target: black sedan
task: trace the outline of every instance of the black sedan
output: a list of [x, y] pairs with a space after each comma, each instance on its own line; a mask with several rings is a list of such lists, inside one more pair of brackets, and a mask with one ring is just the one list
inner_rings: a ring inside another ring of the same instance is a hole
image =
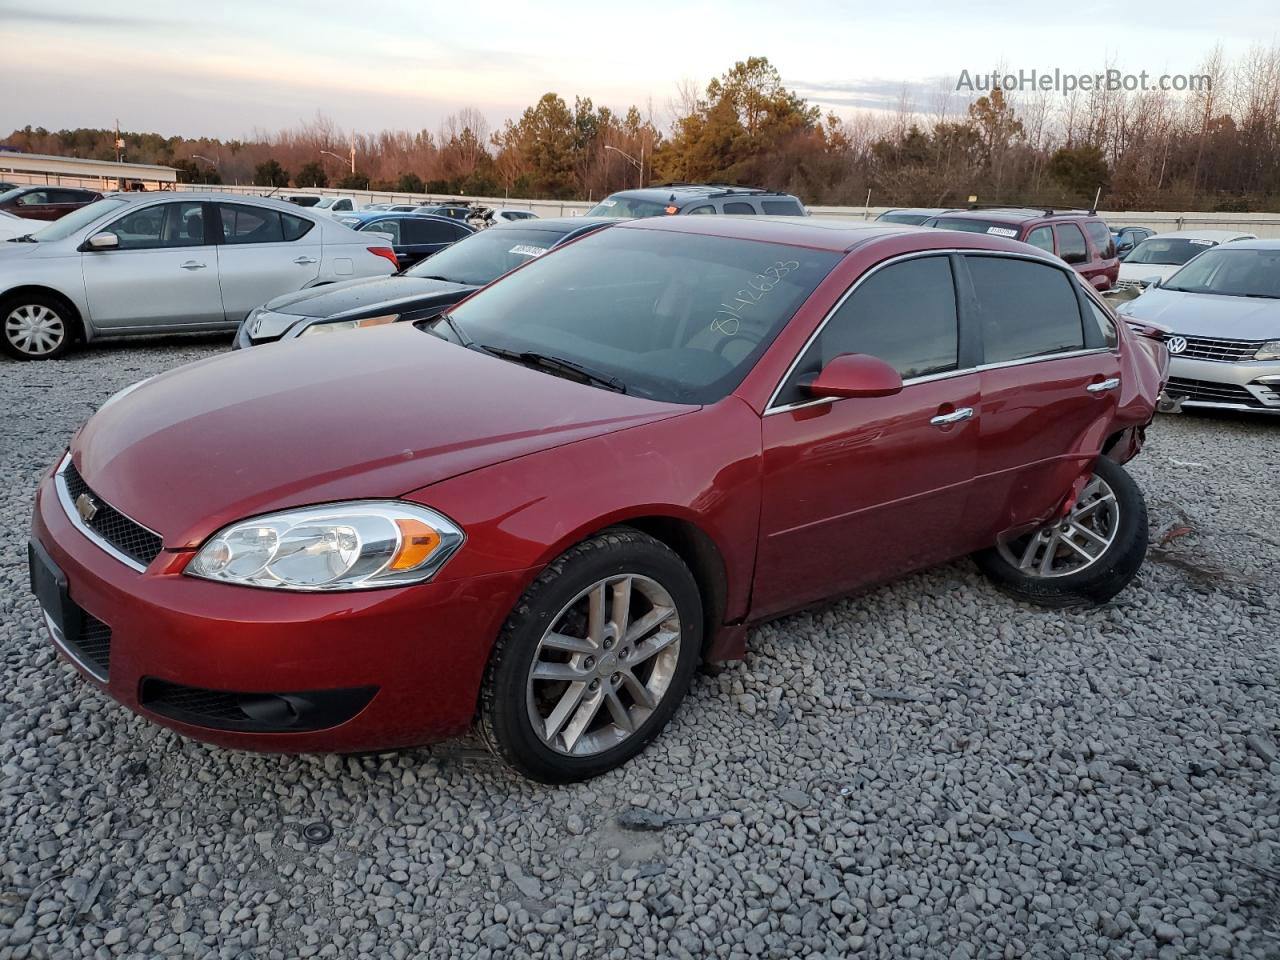
[[475, 229], [466, 224], [442, 217], [419, 214], [382, 211], [361, 211], [354, 213], [337, 215], [335, 219], [354, 230], [364, 233], [375, 233], [388, 238], [402, 269], [413, 265], [439, 252], [455, 242], [474, 233]]
[[529, 220], [500, 224], [466, 238], [433, 257], [390, 277], [360, 279], [315, 287], [274, 299], [249, 313], [238, 330], [232, 349], [240, 349], [295, 337], [434, 317], [476, 290], [531, 259], [579, 237], [616, 223], [618, 219], [577, 217]]

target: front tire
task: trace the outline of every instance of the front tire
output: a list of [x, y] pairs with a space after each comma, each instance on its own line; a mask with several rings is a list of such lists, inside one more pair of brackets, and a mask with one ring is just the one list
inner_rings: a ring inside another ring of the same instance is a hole
[[491, 752], [525, 776], [548, 784], [581, 781], [609, 771], [635, 756], [665, 727], [687, 691], [700, 654], [702, 638], [702, 605], [695, 579], [680, 558], [661, 542], [636, 530], [621, 527], [608, 530], [572, 548], [547, 567], [517, 603], [496, 641], [481, 692], [477, 729]]
[[69, 351], [74, 340], [76, 325], [72, 312], [66, 304], [54, 297], [34, 293], [11, 297], [0, 303], [0, 348], [10, 357], [20, 360], [44, 360], [57, 359]]
[[1014, 597], [1048, 607], [1059, 608], [1105, 603], [1132, 581], [1144, 560], [1148, 544], [1148, 517], [1142, 492], [1123, 467], [1103, 455], [1095, 463], [1093, 474], [1067, 517], [1042, 529], [973, 555], [978, 568], [999, 588]]

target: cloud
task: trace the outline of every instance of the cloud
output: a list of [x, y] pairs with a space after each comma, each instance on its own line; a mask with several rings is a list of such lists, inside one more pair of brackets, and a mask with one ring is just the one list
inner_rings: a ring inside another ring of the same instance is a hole
[[136, 17], [74, 12], [7, 8], [0, 11], [0, 20], [11, 22], [80, 27], [131, 28], [160, 25], [161, 21]]

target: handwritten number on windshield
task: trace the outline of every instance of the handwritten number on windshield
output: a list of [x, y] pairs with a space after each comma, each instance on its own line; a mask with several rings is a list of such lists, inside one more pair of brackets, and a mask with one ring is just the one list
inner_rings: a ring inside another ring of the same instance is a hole
[[730, 336], [737, 334], [743, 315], [743, 311], [761, 301], [791, 272], [799, 268], [800, 264], [797, 260], [776, 261], [776, 263], [748, 279], [746, 288], [738, 290], [729, 302], [722, 303], [711, 324], [711, 330]]

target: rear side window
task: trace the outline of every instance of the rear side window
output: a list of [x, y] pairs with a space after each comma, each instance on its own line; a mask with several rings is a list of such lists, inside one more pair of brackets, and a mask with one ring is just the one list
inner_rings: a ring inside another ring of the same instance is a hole
[[1057, 224], [1056, 229], [1058, 244], [1058, 255], [1066, 262], [1070, 264], [1079, 264], [1088, 262], [1088, 252], [1084, 237], [1079, 228], [1073, 224]]
[[384, 218], [369, 222], [358, 228], [360, 232], [384, 234], [389, 235], [393, 244], [400, 244], [402, 240], [402, 233], [401, 222], [393, 218]]
[[1025, 242], [1046, 251], [1051, 254], [1054, 253], [1053, 241], [1051, 228], [1045, 226], [1032, 229]]
[[723, 213], [731, 215], [756, 215], [756, 210], [750, 203], [742, 202], [727, 202], [723, 204]]
[[1095, 220], [1086, 222], [1085, 228], [1094, 245], [1103, 259], [1109, 259], [1115, 255], [1114, 242], [1109, 229], [1100, 221]]
[[804, 216], [803, 211], [797, 201], [791, 200], [762, 200], [761, 204], [765, 215], [792, 216]]
[[281, 216], [277, 211], [268, 209], [236, 204], [219, 204], [224, 242], [228, 244], [241, 244], [283, 242], [284, 238]]
[[872, 355], [892, 365], [905, 380], [953, 370], [958, 367], [958, 325], [955, 289], [950, 262], [946, 256], [931, 256], [900, 262], [882, 268], [860, 284], [830, 318], [808, 350], [778, 401], [791, 404], [808, 398], [800, 384], [815, 375], [837, 355], [852, 353]]
[[1081, 349], [1084, 345], [1080, 308], [1073, 282], [1062, 270], [1049, 265], [1014, 258], [967, 255], [966, 259], [978, 301], [983, 337], [985, 363], [995, 363], [1032, 358]]

